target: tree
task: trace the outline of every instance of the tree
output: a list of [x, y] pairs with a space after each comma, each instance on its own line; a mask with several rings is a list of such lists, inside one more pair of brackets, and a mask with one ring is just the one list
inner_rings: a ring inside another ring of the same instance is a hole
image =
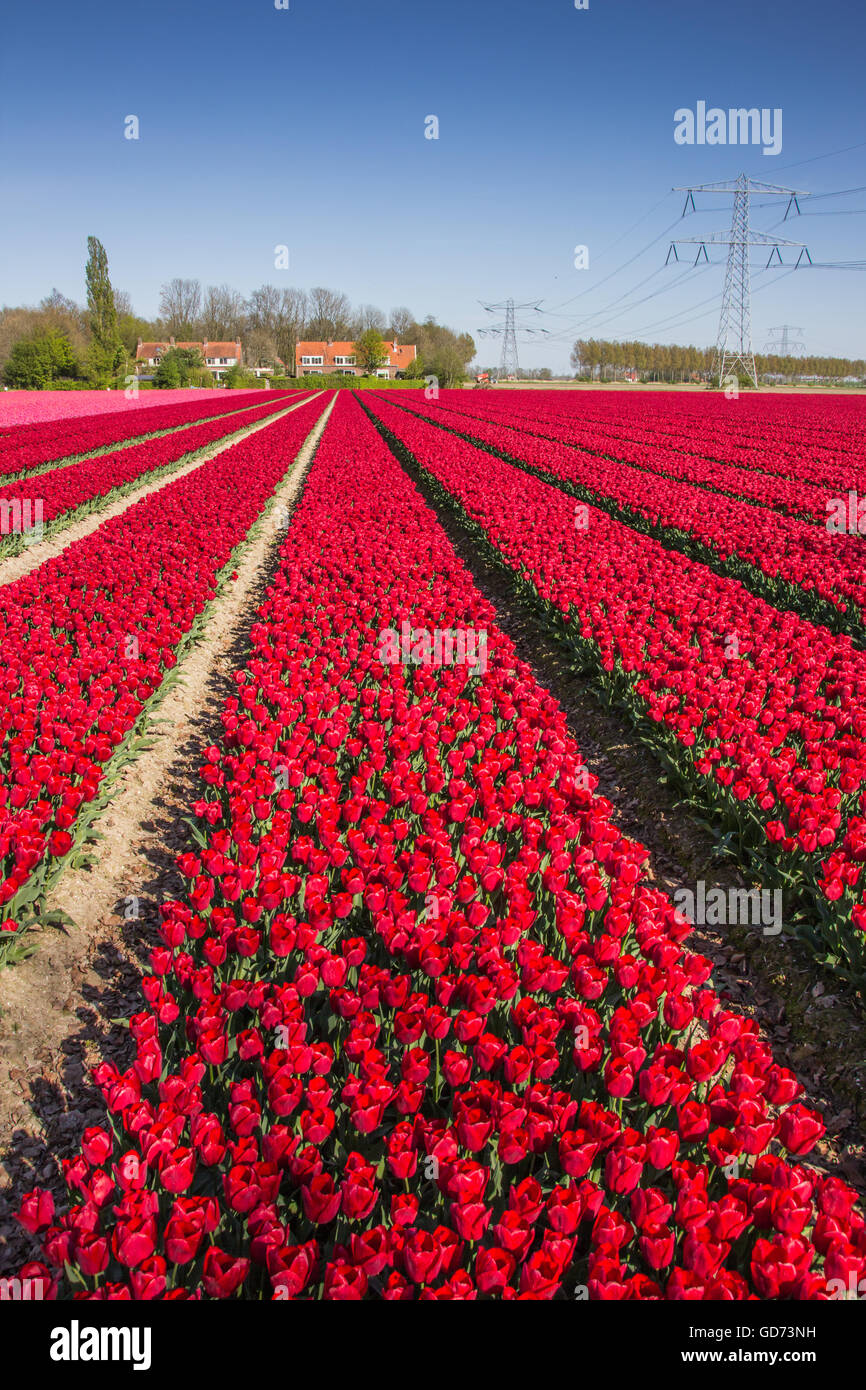
[[422, 357], [416, 355], [415, 359], [403, 370], [402, 374], [405, 378], [412, 379], [419, 379], [425, 376], [428, 372]]
[[464, 380], [466, 364], [463, 353], [456, 344], [446, 344], [438, 350], [436, 355], [428, 365], [442, 386], [447, 388], [458, 385]]
[[124, 350], [119, 335], [114, 291], [109, 277], [107, 253], [97, 237], [89, 236], [87, 240], [88, 256], [85, 272], [89, 321], [92, 339], [87, 351], [89, 373], [95, 382], [102, 384], [116, 373], [124, 357]]
[[410, 325], [407, 341], [418, 349], [418, 362], [408, 374], [413, 376], [430, 375], [436, 376], [440, 384], [446, 387], [460, 384], [465, 377], [467, 365], [475, 357], [475, 342], [469, 334], [457, 334], [452, 330], [438, 323], [431, 315], [423, 323]]
[[200, 337], [201, 287], [199, 280], [175, 278], [161, 287], [160, 296], [160, 313], [165, 334], [182, 340], [196, 339]]
[[175, 389], [181, 386], [180, 369], [175, 350], [171, 350], [164, 354], [158, 364], [154, 373], [153, 383], [156, 388], [163, 389]]
[[87, 326], [85, 313], [78, 304], [55, 287], [40, 303], [39, 310], [51, 322], [57, 324], [59, 331], [65, 332], [73, 325], [76, 329], [85, 330]]
[[247, 372], [239, 365], [234, 365], [225, 372], [222, 377], [223, 385], [230, 388], [237, 388], [256, 387], [260, 384], [254, 373]]
[[272, 284], [266, 284], [252, 292], [246, 306], [247, 314], [247, 328], [260, 331], [275, 339], [280, 303], [280, 290]]
[[360, 337], [371, 328], [383, 336], [388, 326], [384, 314], [375, 305], [365, 304], [359, 306], [355, 312], [353, 328], [355, 337]]
[[295, 371], [296, 348], [303, 335], [308, 302], [306, 293], [302, 290], [290, 287], [283, 290], [281, 295], [275, 334], [278, 353], [288, 371], [293, 375]]
[[402, 343], [411, 343], [411, 333], [415, 325], [415, 318], [411, 311], [403, 305], [391, 310], [390, 318], [389, 333]]
[[305, 335], [308, 340], [317, 341], [352, 340], [352, 310], [347, 296], [340, 292], [321, 287], [313, 287], [309, 293], [309, 315], [305, 327]]
[[250, 367], [264, 366], [273, 366], [278, 355], [276, 340], [272, 333], [263, 328], [251, 327], [245, 333], [243, 344], [244, 359]]
[[182, 387], [194, 384], [210, 384], [210, 373], [207, 373], [203, 359], [199, 351], [191, 348], [173, 348], [164, 353], [154, 375], [154, 385], [162, 389]]
[[385, 365], [388, 359], [383, 338], [380, 332], [371, 326], [354, 341], [354, 350], [357, 363], [362, 367], [364, 375], [374, 375], [377, 369]]
[[241, 335], [244, 329], [246, 320], [246, 307], [243, 297], [228, 285], [208, 286], [204, 293], [201, 311], [200, 327], [203, 339], [207, 341], [236, 341]]
[[279, 355], [289, 372], [294, 372], [296, 345], [303, 335], [307, 308], [307, 297], [304, 291], [291, 287], [280, 290], [275, 286], [266, 284], [253, 292], [247, 304], [247, 360], [256, 365], [268, 365]]
[[134, 357], [139, 339], [150, 340], [155, 336], [153, 324], [135, 314], [129, 294], [124, 291], [115, 290], [115, 299], [117, 314], [118, 333], [123, 347], [130, 356]]
[[20, 339], [13, 345], [4, 369], [4, 381], [8, 386], [19, 389], [49, 389], [59, 379], [75, 379], [79, 376], [80, 368], [73, 349], [67, 338], [60, 333], [46, 333], [32, 338]]

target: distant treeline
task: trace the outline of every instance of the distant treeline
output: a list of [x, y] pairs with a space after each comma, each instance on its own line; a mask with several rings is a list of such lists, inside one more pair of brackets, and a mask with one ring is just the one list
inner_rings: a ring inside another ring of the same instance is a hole
[[[616, 378], [632, 372], [641, 376], [657, 374], [660, 379], [687, 379], [691, 376], [708, 377], [712, 368], [714, 349], [690, 346], [593, 339], [575, 341], [570, 360], [578, 374]], [[863, 378], [866, 373], [866, 360], [799, 355], [783, 357], [775, 354], [755, 353], [755, 362], [759, 376], [808, 377], [837, 380], [847, 377]]]

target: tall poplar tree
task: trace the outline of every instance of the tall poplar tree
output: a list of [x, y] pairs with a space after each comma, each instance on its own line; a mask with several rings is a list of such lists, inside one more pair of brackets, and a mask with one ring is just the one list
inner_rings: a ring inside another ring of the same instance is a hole
[[87, 301], [92, 340], [88, 354], [88, 358], [92, 373], [101, 383], [115, 373], [123, 360], [124, 350], [119, 336], [115, 295], [109, 276], [107, 252], [97, 237], [90, 236], [87, 240], [88, 256], [86, 271]]

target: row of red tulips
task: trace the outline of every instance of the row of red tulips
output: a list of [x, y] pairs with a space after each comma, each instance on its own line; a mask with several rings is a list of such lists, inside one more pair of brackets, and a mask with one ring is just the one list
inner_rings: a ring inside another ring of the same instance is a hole
[[276, 398], [273, 392], [266, 403], [205, 423], [186, 426], [154, 439], [41, 474], [38, 478], [23, 479], [0, 488], [0, 551], [20, 548], [24, 541], [33, 542], [37, 503], [39, 526], [58, 528], [56, 522], [67, 526], [76, 516], [93, 509], [106, 501], [151, 481], [151, 477], [210, 445], [290, 407], [295, 397]]
[[[424, 405], [414, 395], [409, 405], [401, 394], [401, 406], [515, 462], [524, 463], [546, 477], [560, 480], [576, 497], [609, 510], [615, 517], [704, 562], [717, 566], [778, 607], [792, 607], [813, 621], [824, 622], [861, 640], [865, 635], [866, 585], [863, 573], [863, 541], [859, 535], [833, 534], [814, 524], [768, 512], [756, 506], [618, 462], [520, 432], [517, 428], [488, 423], [447, 408]], [[500, 414], [508, 419], [509, 411], [500, 404]]]
[[619, 393], [507, 393], [501, 398], [468, 398], [464, 392], [442, 392], [443, 402], [481, 419], [498, 420], [501, 408], [520, 413], [523, 431], [624, 459], [627, 455], [616, 446], [627, 443], [648, 446], [649, 454], [636, 454], [636, 461], [645, 456], [649, 467], [659, 468], [659, 460], [670, 460], [672, 469], [689, 458], [734, 469], [743, 484], [744, 472], [756, 482], [790, 481], [832, 491], [854, 487], [866, 490], [866, 427], [858, 398], [739, 397], [735, 402], [720, 397], [641, 394], [631, 400]]
[[574, 501], [559, 489], [377, 398], [374, 412], [463, 511], [592, 670], [611, 700], [626, 706], [681, 777], [785, 884], [791, 913], [804, 893], [816, 922], [801, 927], [829, 964], [862, 983], [866, 975], [866, 946], [863, 865], [866, 860], [866, 655], [844, 638], [769, 605], [730, 580], [589, 507], [576, 518]]
[[[609, 459], [629, 465], [650, 475], [690, 483], [715, 495], [749, 500], [774, 512], [826, 522], [827, 486], [729, 464], [665, 444], [634, 441], [587, 424], [581, 417], [579, 425], [572, 419], [534, 419], [529, 426], [524, 412], [508, 410], [508, 401], [499, 401], [484, 415], [463, 411], [459, 398], [453, 409], [475, 424], [496, 426], [502, 436], [510, 436], [516, 442], [531, 439], [534, 443], [574, 450], [587, 464], [597, 460], [602, 465]], [[451, 402], [440, 400], [439, 404], [448, 411]]]
[[[862, 459], [866, 438], [862, 404], [856, 397], [800, 396], [785, 393], [778, 396], [752, 396], [745, 394], [733, 399], [692, 397], [687, 408], [685, 399], [662, 393], [644, 406], [636, 399], [625, 412], [608, 400], [597, 418], [589, 414], [586, 419], [607, 431], [641, 442], [667, 444], [690, 454], [699, 452], [715, 460], [783, 476], [802, 477], [832, 485], [840, 463]], [[570, 401], [562, 415], [581, 414]]]
[[76, 417], [62, 420], [0, 428], [0, 474], [37, 467], [54, 460], [87, 454], [114, 444], [224, 415], [273, 402], [275, 394], [266, 390], [238, 393], [226, 392], [223, 399], [199, 399], [193, 394], [190, 401], [168, 405], [144, 405], [141, 410], [124, 409], [106, 414]]
[[218, 577], [266, 503], [323, 408], [323, 396], [228, 449], [193, 472], [150, 495], [18, 581], [0, 587], [0, 616], [5, 634], [0, 690], [0, 931], [14, 935], [25, 922], [53, 860], [64, 858], [73, 847], [79, 813], [98, 793], [106, 768], [175, 661], [178, 644], [215, 593]]
[[[683, 946], [690, 927], [644, 876], [645, 849], [621, 835], [583, 766], [561, 710], [520, 661], [426, 505], [351, 398], [340, 397], [251, 635], [252, 653], [223, 712], [223, 739], [204, 753], [197, 850], [179, 857], [188, 891], [163, 907], [162, 940], [130, 1031], [136, 1055], [128, 1069], [97, 1068], [109, 1115], [64, 1167], [74, 1204], [59, 1217], [48, 1193], [29, 1193], [19, 1219], [40, 1238], [44, 1259], [20, 1272], [46, 1281], [49, 1293], [86, 1299], [665, 1299], [823, 1298], [866, 1267], [866, 1226], [849, 1187], [801, 1163], [822, 1133], [821, 1120], [800, 1103], [797, 1079], [774, 1061], [753, 1023], [724, 1008], [708, 983], [710, 964]], [[485, 630], [487, 667], [383, 660], [383, 631]]]

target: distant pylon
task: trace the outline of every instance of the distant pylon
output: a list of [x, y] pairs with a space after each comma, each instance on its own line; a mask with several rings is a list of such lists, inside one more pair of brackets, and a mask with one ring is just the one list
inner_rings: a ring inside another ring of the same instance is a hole
[[[765, 345], [765, 352], [784, 357], [793, 356], [805, 351], [805, 343], [803, 339], [803, 329], [795, 326], [785, 324], [768, 329], [770, 335], [780, 332], [782, 338], [776, 339], [771, 336]], [[792, 342], [789, 338], [789, 332], [798, 335]]]
[[502, 348], [500, 362], [500, 373], [502, 377], [519, 376], [519, 363], [517, 337], [518, 331], [535, 333], [535, 329], [518, 324], [517, 315], [519, 311], [533, 309], [538, 311], [540, 300], [517, 305], [512, 298], [501, 303], [491, 304], [482, 301], [482, 306], [490, 313], [504, 310], [506, 322], [492, 325], [479, 331], [482, 336], [502, 336]]
[[501, 373], [504, 377], [515, 376], [519, 375], [519, 366], [515, 319], [514, 301], [509, 299], [506, 303], [506, 316], [501, 355], [500, 368]]
[[705, 238], [679, 238], [672, 242], [668, 255], [677, 259], [676, 246], [684, 241], [699, 244], [696, 263], [702, 255], [708, 263], [707, 244], [723, 244], [729, 247], [718, 335], [712, 373], [720, 385], [740, 367], [757, 387], [757, 375], [752, 340], [751, 313], [751, 282], [749, 248], [753, 246], [771, 247], [767, 267], [773, 262], [774, 255], [783, 265], [779, 246], [800, 248], [797, 267], [804, 256], [812, 263], [808, 250], [803, 244], [750, 231], [750, 197], [753, 191], [765, 195], [779, 195], [789, 197], [788, 212], [793, 204], [799, 213], [798, 197], [808, 196], [805, 192], [763, 183], [742, 174], [735, 180], [677, 189], [688, 193], [682, 214], [695, 209], [693, 196], [695, 192], [731, 192], [734, 196], [730, 233], [715, 233]]

